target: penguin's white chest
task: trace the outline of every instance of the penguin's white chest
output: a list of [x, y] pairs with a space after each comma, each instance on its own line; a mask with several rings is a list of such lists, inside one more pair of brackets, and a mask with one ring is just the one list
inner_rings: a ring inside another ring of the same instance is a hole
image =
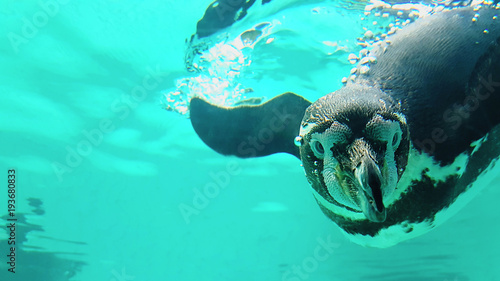
[[[488, 142], [488, 135], [473, 144], [474, 149], [470, 155], [464, 153], [458, 156], [452, 164], [443, 167], [432, 161], [431, 157], [417, 152], [413, 149], [409, 159], [408, 168], [399, 183], [397, 191], [389, 204], [395, 204], [404, 197], [418, 193], [418, 190], [413, 190], [421, 185], [415, 183], [422, 182], [422, 175], [425, 174], [426, 178], [435, 183], [432, 187], [437, 193], [439, 188], [450, 188], [446, 183], [446, 179], [456, 178], [457, 189], [452, 191], [448, 199], [449, 203], [434, 211], [429, 210], [440, 205], [433, 202], [432, 194], [427, 198], [420, 196], [420, 200], [424, 198], [424, 202], [415, 202], [415, 208], [430, 208], [421, 212], [413, 212], [407, 219], [381, 229], [373, 236], [369, 235], [344, 233], [354, 242], [360, 245], [383, 248], [392, 246], [401, 242], [421, 235], [444, 222], [459, 211], [485, 188], [494, 184], [500, 174], [499, 155], [491, 155], [494, 151], [490, 151], [488, 147], [482, 147], [483, 144]], [[490, 152], [487, 163], [480, 162]], [[427, 214], [427, 217], [415, 217], [415, 214]], [[453, 198], [453, 192], [458, 193]]]

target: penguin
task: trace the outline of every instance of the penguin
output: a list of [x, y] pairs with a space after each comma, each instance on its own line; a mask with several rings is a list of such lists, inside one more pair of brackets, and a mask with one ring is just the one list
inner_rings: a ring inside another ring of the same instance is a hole
[[500, 172], [500, 165], [496, 165], [500, 155], [500, 25], [496, 6], [477, 6], [446, 10], [415, 21], [400, 30], [372, 48], [343, 87], [318, 99], [313, 103], [294, 93], [284, 93], [262, 104], [221, 107], [194, 96], [190, 102], [190, 119], [195, 132], [207, 145], [220, 154], [245, 158], [260, 157], [276, 153], [288, 153], [300, 159], [313, 194], [322, 212], [337, 225], [352, 241], [365, 246], [388, 247], [427, 232], [442, 223], [466, 204]]

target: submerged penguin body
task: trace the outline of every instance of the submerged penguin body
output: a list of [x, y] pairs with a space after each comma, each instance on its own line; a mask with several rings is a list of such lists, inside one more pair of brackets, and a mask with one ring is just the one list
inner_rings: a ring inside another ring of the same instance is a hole
[[[311, 103], [292, 93], [283, 94], [261, 105], [244, 106], [225, 108], [213, 105], [194, 97], [191, 102], [191, 120], [194, 128], [203, 141], [222, 154], [243, 157], [257, 157], [285, 151], [300, 158], [316, 199], [322, 211], [356, 242], [364, 245], [386, 247], [419, 235], [429, 230], [457, 211], [498, 173], [495, 166], [500, 154], [500, 94], [500, 49], [498, 45], [500, 34], [496, 9], [487, 7], [480, 9], [480, 20], [472, 21], [476, 11], [469, 7], [447, 11], [421, 19], [399, 31], [390, 38], [390, 44], [379, 44], [368, 55], [373, 63], [360, 65], [344, 87]], [[249, 141], [265, 129], [273, 131], [273, 139], [262, 148], [249, 150]]]

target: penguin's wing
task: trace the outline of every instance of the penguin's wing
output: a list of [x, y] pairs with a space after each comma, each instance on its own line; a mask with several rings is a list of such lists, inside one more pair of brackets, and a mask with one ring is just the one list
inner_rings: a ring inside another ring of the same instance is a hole
[[215, 151], [224, 155], [234, 155], [242, 158], [259, 157], [281, 152], [292, 154], [299, 158], [299, 150], [294, 143], [294, 139], [299, 133], [300, 126], [305, 110], [312, 103], [293, 93], [284, 93], [260, 105], [244, 105], [233, 107], [223, 107], [211, 104], [198, 97], [192, 98], [190, 102], [190, 117], [193, 128], [202, 140]]

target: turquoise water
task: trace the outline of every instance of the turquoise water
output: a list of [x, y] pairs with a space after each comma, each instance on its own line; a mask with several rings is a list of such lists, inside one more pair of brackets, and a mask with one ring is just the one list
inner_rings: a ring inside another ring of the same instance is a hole
[[[0, 40], [0, 167], [6, 179], [9, 168], [16, 170], [16, 256], [15, 273], [8, 272], [9, 232], [5, 226], [0, 231], [0, 280], [294, 280], [500, 280], [498, 199], [500, 191], [495, 185], [487, 187], [467, 206], [445, 223], [427, 234], [386, 249], [365, 248], [351, 242], [322, 214], [313, 198], [299, 161], [288, 154], [248, 160], [224, 157], [213, 152], [200, 141], [186, 116], [165, 110], [165, 94], [177, 91], [179, 81], [204, 75], [209, 72], [187, 72], [184, 62], [189, 40], [210, 1], [128, 1], [88, 2], [46, 0], [38, 2], [2, 2]], [[253, 11], [228, 30], [229, 39], [261, 22], [280, 21], [273, 33], [276, 42], [255, 47], [249, 65], [232, 81], [254, 91], [247, 96], [275, 96], [285, 91], [293, 91], [313, 100], [341, 87], [341, 79], [349, 74], [348, 54], [361, 51], [356, 41], [374, 21], [362, 20], [364, 3], [321, 1], [280, 1]], [[8, 225], [7, 179], [0, 189], [0, 211], [2, 225]], [[218, 185], [204, 200], [198, 193]], [[382, 16], [377, 24], [385, 24]], [[217, 64], [208, 66], [217, 71]]]

